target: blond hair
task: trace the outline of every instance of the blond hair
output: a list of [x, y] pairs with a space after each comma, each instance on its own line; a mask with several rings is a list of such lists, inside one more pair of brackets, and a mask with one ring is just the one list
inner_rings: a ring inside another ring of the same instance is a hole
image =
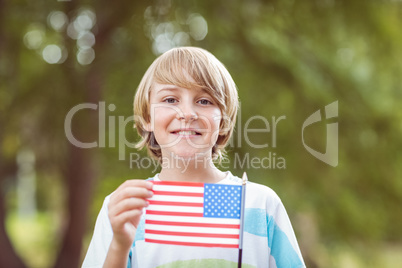
[[[154, 82], [162, 84], [169, 84], [188, 89], [195, 88], [200, 88], [206, 91], [216, 102], [222, 113], [222, 119], [220, 125], [220, 133], [216, 143], [212, 149], [212, 155], [213, 159], [222, 159], [224, 152], [224, 148], [228, 142], [233, 132], [238, 106], [238, 96], [236, 86], [230, 74], [221, 62], [209, 52], [203, 49], [195, 47], [182, 47], [171, 49], [160, 56], [153, 62], [144, 75], [137, 89], [134, 100], [134, 115], [135, 127], [142, 139], [135, 146], [140, 149], [147, 147], [149, 155], [161, 161], [161, 149], [154, 136], [153, 132], [147, 131], [145, 126], [150, 122], [150, 93]], [[189, 81], [188, 74], [192, 77], [194, 81]]]

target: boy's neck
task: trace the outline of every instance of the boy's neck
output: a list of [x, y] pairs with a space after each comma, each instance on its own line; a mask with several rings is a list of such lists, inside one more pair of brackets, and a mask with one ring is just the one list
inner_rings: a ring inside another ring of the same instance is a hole
[[226, 174], [215, 167], [211, 158], [196, 158], [192, 159], [178, 158], [172, 158], [174, 157], [168, 159], [164, 158], [164, 162], [162, 164], [162, 168], [159, 177], [161, 180], [170, 181], [182, 181], [197, 182], [212, 183], [216, 183], [225, 178]]

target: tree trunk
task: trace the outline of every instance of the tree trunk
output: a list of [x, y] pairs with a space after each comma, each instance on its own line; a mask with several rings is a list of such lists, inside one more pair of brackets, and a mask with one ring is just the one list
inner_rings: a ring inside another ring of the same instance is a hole
[[[16, 164], [12, 162], [6, 162], [1, 153], [0, 154], [0, 257], [0, 267], [26, 268], [26, 266], [16, 253], [9, 238], [7, 233], [5, 224], [7, 212], [5, 202], [5, 195], [6, 191], [5, 186], [6, 185], [5, 181], [7, 176], [11, 175], [16, 174]], [[5, 4], [3, 0], [0, 0], [0, 60], [6, 52], [6, 40], [4, 26], [4, 14]], [[0, 115], [0, 126], [4, 126], [3, 122], [4, 118], [3, 115]], [[2, 141], [3, 136], [0, 129], [0, 144]], [[0, 81], [4, 82], [4, 77], [0, 77]]]
[[[56, 268], [69, 268], [80, 267], [82, 248], [82, 239], [85, 235], [88, 217], [87, 217], [92, 195], [94, 183], [97, 176], [94, 166], [96, 163], [96, 157], [95, 153], [97, 149], [91, 149], [79, 148], [68, 142], [68, 151], [67, 170], [64, 171], [68, 192], [67, 211], [68, 209], [67, 222], [67, 226], [65, 230], [60, 251], [54, 266]], [[98, 111], [91, 110], [85, 114], [81, 114], [74, 117], [71, 125], [73, 134], [79, 139], [90, 142], [97, 141], [99, 124]], [[101, 73], [97, 71], [96, 64], [88, 72], [86, 81], [84, 82], [85, 88], [82, 89], [85, 96], [83, 98], [85, 102], [99, 105], [101, 97]]]
[[[87, 217], [94, 185], [97, 177], [96, 170], [93, 165], [96, 161], [95, 149], [86, 149], [78, 148], [69, 143], [68, 169], [65, 172], [65, 176], [68, 187], [68, 221], [61, 247], [54, 268], [74, 268], [80, 266], [82, 247], [82, 239], [85, 234], [88, 217]], [[95, 53], [103, 52], [107, 49], [110, 36], [116, 28], [128, 19], [135, 14], [135, 8], [142, 11], [145, 7], [136, 5], [127, 7], [123, 1], [115, 4], [115, 10], [105, 9], [103, 5], [109, 3], [105, 1], [97, 4], [95, 10], [97, 17], [96, 43], [94, 47]], [[67, 68], [65, 73], [75, 76], [70, 78], [66, 75], [74, 94], [83, 94], [83, 101], [98, 105], [101, 99], [102, 91], [102, 82], [105, 72], [107, 62], [101, 62], [103, 57], [99, 54], [100, 57], [95, 59], [85, 76], [82, 83], [73, 80], [81, 77], [77, 69], [75, 74], [70, 73], [74, 68]], [[87, 141], [92, 142], [98, 140], [98, 130], [99, 124], [98, 111], [91, 111], [90, 117], [80, 116], [76, 116], [72, 123], [72, 133], [77, 133]], [[66, 15], [79, 6], [78, 1], [66, 3]], [[66, 35], [65, 42], [70, 51], [75, 51], [71, 47], [75, 45]], [[70, 61], [69, 66], [75, 66]]]
[[86, 223], [94, 179], [94, 172], [92, 167], [91, 154], [91, 150], [79, 148], [69, 143], [69, 150], [68, 169], [66, 172], [68, 192], [68, 204], [67, 202], [68, 215], [66, 221], [68, 222], [64, 234], [60, 251], [54, 267], [57, 268], [72, 268], [80, 266], [82, 243], [82, 239], [86, 230]]

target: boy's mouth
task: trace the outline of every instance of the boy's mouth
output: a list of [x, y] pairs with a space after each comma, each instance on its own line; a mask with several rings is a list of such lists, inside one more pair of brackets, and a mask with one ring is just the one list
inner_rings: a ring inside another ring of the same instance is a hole
[[177, 135], [188, 136], [201, 135], [201, 133], [193, 130], [180, 130], [176, 131], [173, 131], [172, 133]]

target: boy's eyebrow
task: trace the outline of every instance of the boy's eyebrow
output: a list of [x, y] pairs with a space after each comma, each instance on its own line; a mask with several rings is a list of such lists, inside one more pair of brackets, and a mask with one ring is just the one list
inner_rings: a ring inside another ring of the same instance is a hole
[[[181, 90], [181, 88], [176, 86], [167, 86], [162, 88], [157, 91], [156, 90], [156, 94], [159, 94], [164, 92], [165, 91], [175, 92]], [[200, 93], [204, 93], [209, 95], [209, 93], [204, 89], [199, 89], [195, 88], [192, 90], [196, 90], [200, 92]]]
[[156, 92], [157, 94], [162, 92], [165, 91], [175, 91], [180, 90], [176, 87], [162, 87], [164, 88], [160, 89]]

